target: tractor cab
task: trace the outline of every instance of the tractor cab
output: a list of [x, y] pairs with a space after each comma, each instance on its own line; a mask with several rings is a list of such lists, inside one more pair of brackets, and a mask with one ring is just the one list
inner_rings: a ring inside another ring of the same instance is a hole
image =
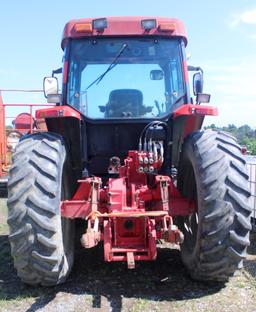
[[[81, 138], [81, 150], [83, 161], [82, 167], [91, 174], [97, 175], [102, 177], [106, 174], [110, 157], [114, 155], [124, 160], [128, 151], [138, 149], [139, 137], [144, 127], [151, 122], [160, 121], [171, 123], [171, 118], [175, 110], [185, 104], [190, 103], [190, 99], [185, 51], [187, 40], [183, 24], [178, 19], [125, 17], [121, 18], [84, 19], [71, 21], [65, 26], [62, 44], [64, 54], [62, 96], [60, 104], [71, 107], [79, 113], [81, 120], [80, 130]], [[164, 143], [167, 134], [161, 127], [153, 140], [160, 140]], [[57, 91], [52, 89], [52, 79], [51, 77], [50, 94], [46, 89], [46, 94], [49, 98]], [[46, 120], [49, 129], [53, 127], [52, 120]]]
[[172, 111], [174, 106], [184, 104], [187, 100], [186, 86], [183, 73], [182, 52], [182, 41], [176, 38], [170, 39], [153, 37], [123, 38], [93, 38], [73, 39], [70, 44], [68, 79], [66, 93], [66, 103], [74, 107], [89, 119], [118, 119], [122, 118], [137, 119], [153, 119], [166, 118]]

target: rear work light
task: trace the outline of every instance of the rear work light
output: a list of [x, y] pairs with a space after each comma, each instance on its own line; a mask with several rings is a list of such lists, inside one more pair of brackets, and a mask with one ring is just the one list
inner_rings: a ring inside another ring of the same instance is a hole
[[144, 30], [149, 31], [152, 29], [156, 28], [157, 26], [156, 20], [154, 19], [146, 19], [148, 20], [143, 20], [141, 21], [141, 25]]
[[92, 21], [92, 25], [93, 29], [97, 30], [99, 32], [103, 32], [105, 28], [109, 27], [108, 26], [108, 23], [106, 18], [99, 18], [101, 19], [96, 19]]

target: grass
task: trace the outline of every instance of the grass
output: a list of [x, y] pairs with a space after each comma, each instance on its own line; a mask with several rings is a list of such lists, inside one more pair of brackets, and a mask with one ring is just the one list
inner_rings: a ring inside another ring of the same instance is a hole
[[250, 285], [250, 286], [256, 290], [256, 281], [254, 276], [253, 276], [243, 268], [242, 271], [243, 276], [245, 277], [247, 281]]
[[132, 307], [130, 311], [131, 312], [141, 312], [149, 310], [147, 308], [147, 307], [149, 303], [149, 301], [145, 299], [138, 299]]
[[22, 293], [18, 294], [15, 294], [15, 296], [11, 297], [10, 294], [7, 294], [4, 289], [0, 289], [0, 310], [4, 308], [10, 308], [8, 307], [13, 306], [17, 307], [25, 303], [29, 306], [30, 305], [34, 302], [36, 298], [44, 298], [42, 297], [47, 295], [41, 291], [37, 291], [39, 290], [37, 289], [26, 291], [23, 290]]
[[242, 282], [237, 282], [235, 285], [235, 287], [240, 288], [245, 288], [246, 286], [246, 284]]

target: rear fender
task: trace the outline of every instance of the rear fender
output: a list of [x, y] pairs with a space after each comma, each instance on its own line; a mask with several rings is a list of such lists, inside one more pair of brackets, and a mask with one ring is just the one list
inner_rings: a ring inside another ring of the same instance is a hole
[[173, 114], [173, 123], [172, 158], [172, 165], [176, 166], [178, 165], [181, 147], [185, 138], [191, 133], [197, 130], [201, 129], [205, 116], [218, 116], [218, 111], [216, 107], [190, 104], [186, 104], [176, 109]]

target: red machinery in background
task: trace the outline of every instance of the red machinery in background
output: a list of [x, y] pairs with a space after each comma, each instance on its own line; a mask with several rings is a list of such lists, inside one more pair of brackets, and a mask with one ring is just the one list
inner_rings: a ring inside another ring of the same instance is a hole
[[[26, 134], [36, 132], [38, 131], [33, 115], [36, 108], [47, 106], [50, 104], [4, 104], [1, 92], [0, 93], [0, 193], [6, 192], [6, 188], [8, 173], [11, 163], [11, 157], [13, 152], [21, 137]], [[19, 90], [22, 92], [32, 92], [29, 90]], [[21, 110], [26, 112], [20, 112]], [[5, 90], [8, 91], [13, 91], [11, 90]]]

